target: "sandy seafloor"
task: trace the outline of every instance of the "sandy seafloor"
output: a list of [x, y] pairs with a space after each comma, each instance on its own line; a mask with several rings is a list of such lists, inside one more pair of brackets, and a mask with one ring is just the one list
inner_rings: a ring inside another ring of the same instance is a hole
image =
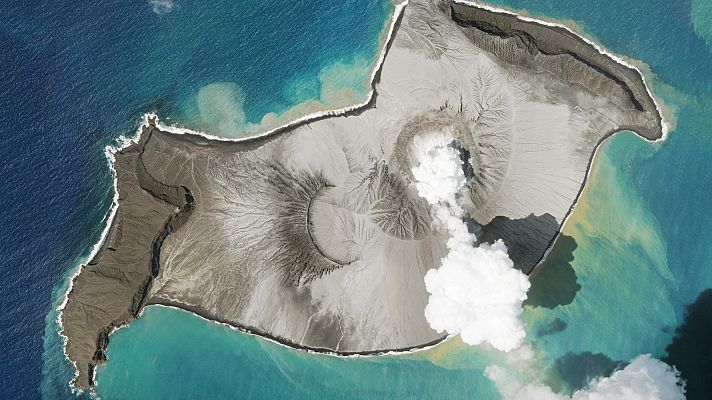
[[[3, 3], [3, 43], [8, 49], [1, 61], [24, 67], [16, 72], [3, 68], [1, 137], [2, 151], [3, 191], [9, 201], [1, 218], [7, 239], [1, 241], [3, 277], [3, 348], [3, 392], [10, 398], [67, 398], [71, 367], [62, 355], [55, 308], [65, 291], [68, 277], [99, 236], [111, 199], [111, 179], [102, 148], [123, 133], [132, 133], [143, 112], [154, 111], [188, 127], [229, 135], [258, 121], [268, 112], [283, 113], [294, 105], [315, 97], [325, 104], [348, 102], [366, 94], [364, 83], [392, 5], [369, 1], [322, 3], [291, 1], [241, 5], [217, 0], [202, 4], [176, 0], [171, 10], [142, 3], [98, 2], [90, 6], [56, 8], [40, 2], [21, 7]], [[550, 384], [564, 391], [644, 352], [675, 363], [689, 381], [691, 399], [712, 373], [701, 370], [695, 355], [710, 354], [710, 339], [699, 333], [707, 316], [686, 324], [685, 309], [712, 285], [712, 216], [708, 210], [712, 191], [712, 9], [704, 0], [688, 1], [548, 1], [498, 1], [496, 5], [525, 10], [534, 16], [567, 21], [614, 52], [644, 61], [649, 67], [648, 82], [677, 122], [665, 142], [650, 145], [628, 133], [618, 134], [598, 152], [586, 190], [563, 232], [576, 241], [571, 263], [579, 288], [570, 304], [553, 307], [526, 307], [524, 316], [530, 342], [539, 358], [530, 367]], [[97, 391], [101, 398], [427, 398], [497, 399], [495, 388], [481, 373], [486, 365], [500, 357], [486, 349], [465, 347], [456, 339], [417, 354], [346, 360], [296, 351], [208, 322], [178, 310], [150, 306], [137, 321], [113, 334], [108, 350], [109, 364], [97, 372]], [[208, 110], [221, 107], [234, 114], [233, 124], [216, 123]], [[545, 282], [571, 295], [571, 281], [553, 273]], [[279, 19], [268, 9], [280, 7]], [[207, 22], [200, 27], [192, 22], [197, 18]], [[686, 333], [675, 338], [681, 325]]]

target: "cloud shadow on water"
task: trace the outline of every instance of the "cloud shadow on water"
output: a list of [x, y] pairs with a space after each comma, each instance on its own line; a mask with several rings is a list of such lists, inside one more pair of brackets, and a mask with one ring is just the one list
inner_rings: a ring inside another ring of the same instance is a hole
[[581, 288], [577, 281], [576, 274], [571, 264], [574, 259], [573, 251], [578, 247], [575, 238], [561, 234], [543, 263], [531, 274], [530, 279], [532, 285], [528, 293], [528, 298], [523, 304], [534, 307], [543, 307], [551, 309], [560, 306], [569, 304], [573, 301], [576, 294]]
[[686, 395], [689, 400], [702, 399], [708, 399], [712, 391], [712, 287], [702, 292], [693, 303], [687, 307], [684, 322], [678, 328], [672, 342], [666, 349], [668, 355], [663, 361], [674, 366], [681, 372], [682, 376], [687, 382], [687, 390]]
[[555, 318], [537, 331], [536, 334], [537, 337], [541, 337], [554, 334], [562, 331], [567, 328], [567, 323], [559, 318]]
[[586, 388], [593, 379], [610, 376], [615, 370], [624, 368], [627, 363], [613, 360], [601, 353], [593, 353], [589, 352], [575, 353], [569, 352], [555, 361], [552, 367], [554, 375], [560, 377], [560, 382], [549, 382], [548, 385], [558, 392], [562, 390], [569, 393]]

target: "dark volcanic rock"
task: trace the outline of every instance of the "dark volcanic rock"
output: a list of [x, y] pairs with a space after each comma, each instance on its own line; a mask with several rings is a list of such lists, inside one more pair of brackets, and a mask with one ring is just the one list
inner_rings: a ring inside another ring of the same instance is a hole
[[77, 364], [78, 375], [75, 382], [78, 387], [92, 386], [93, 372], [97, 364], [106, 361], [105, 350], [109, 341], [109, 334], [116, 328], [126, 324], [135, 318], [143, 305], [152, 280], [158, 270], [160, 245], [168, 234], [178, 228], [187, 217], [192, 206], [191, 194], [185, 188], [168, 186], [156, 181], [146, 172], [141, 157], [143, 147], [154, 128], [150, 126], [145, 128], [140, 142], [127, 148], [116, 154], [115, 168], [117, 172], [119, 200], [120, 205], [109, 232], [100, 250], [75, 279], [62, 314], [63, 333], [67, 338], [66, 351]]
[[[438, 264], [446, 250], [446, 236], [433, 227], [428, 203], [418, 195], [411, 172], [413, 143], [434, 132], [450, 134], [462, 157], [469, 184], [460, 194], [467, 213], [482, 228], [481, 241], [504, 240], [518, 269], [529, 273], [540, 261], [578, 197], [596, 147], [613, 133], [627, 128], [650, 140], [662, 137], [661, 119], [640, 75], [566, 31], [467, 6], [414, 0], [392, 21], [395, 34], [385, 42], [386, 57], [374, 75], [374, 94], [364, 106], [336, 117], [324, 115], [279, 129], [266, 138], [226, 142], [189, 134], [177, 135], [146, 126], [139, 141], [116, 154], [119, 208], [99, 252], [78, 274], [62, 315], [67, 353], [79, 371], [76, 386], [91, 387], [94, 367], [107, 359], [105, 352], [112, 330], [130, 322], [146, 304], [169, 304], [298, 347], [346, 354], [401, 350], [430, 344], [444, 337], [429, 326], [423, 312], [429, 298], [422, 277]], [[579, 286], [569, 264], [575, 243], [562, 236], [550, 259], [533, 278], [532, 305], [553, 306], [570, 302]]]
[[[587, 86], [596, 90], [611, 90], [623, 92], [628, 106], [647, 115], [646, 122], [626, 127], [651, 140], [660, 139], [662, 129], [662, 120], [641, 76], [636, 70], [615, 62], [578, 36], [561, 27], [545, 26], [534, 22], [524, 21], [514, 16], [456, 3], [451, 3], [451, 15], [454, 21], [461, 25], [470, 35], [477, 36], [484, 34], [492, 35], [501, 39], [480, 41], [482, 48], [492, 52], [502, 59], [513, 64], [550, 70], [552, 61], [558, 63], [561, 70], [571, 69], [563, 75], [573, 85]], [[575, 70], [588, 69], [598, 72], [598, 76], [574, 73]], [[512, 51], [516, 48], [525, 51]]]

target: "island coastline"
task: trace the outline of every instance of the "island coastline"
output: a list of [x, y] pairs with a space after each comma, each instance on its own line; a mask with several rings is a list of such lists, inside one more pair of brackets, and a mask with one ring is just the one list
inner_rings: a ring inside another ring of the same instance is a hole
[[[156, 121], [155, 126], [161, 131], [173, 134], [193, 136], [198, 141], [206, 140], [220, 142], [258, 142], [263, 139], [268, 140], [272, 137], [300, 126], [324, 119], [338, 116], [357, 115], [374, 106], [377, 95], [376, 87], [379, 81], [381, 68], [395, 33], [402, 18], [404, 10], [408, 3], [404, 2], [397, 6], [393, 16], [387, 39], [380, 54], [378, 62], [372, 73], [370, 81], [371, 90], [365, 102], [349, 107], [311, 114], [297, 119], [277, 128], [260, 134], [242, 138], [225, 138], [173, 126], [168, 126]], [[154, 305], [177, 308], [216, 323], [221, 323], [246, 333], [262, 337], [273, 342], [289, 347], [321, 354], [350, 357], [408, 353], [429, 348], [446, 339], [446, 335], [436, 341], [418, 346], [401, 349], [383, 350], [368, 352], [343, 353], [322, 349], [303, 346], [271, 336], [267, 333], [234, 324], [228, 321], [223, 321], [208, 314], [179, 303], [172, 304], [168, 302], [148, 301], [143, 306]], [[58, 309], [59, 313], [60, 335], [63, 336], [62, 314], [75, 279], [81, 272], [84, 265], [91, 262], [101, 251], [102, 246], [109, 234], [119, 206], [118, 179], [114, 165], [115, 155], [140, 140], [143, 129], [156, 115], [145, 114], [144, 123], [137, 131], [134, 137], [121, 140], [118, 147], [107, 147], [105, 151], [114, 178], [114, 195], [111, 208], [105, 219], [106, 223], [100, 239], [94, 246], [86, 262], [82, 263], [71, 277], [71, 281], [62, 303]], [[546, 27], [550, 24], [565, 29], [583, 41], [595, 47], [601, 54], [638, 73], [648, 94], [652, 100], [662, 128], [660, 137], [652, 139], [642, 138], [653, 143], [664, 140], [669, 129], [656, 100], [647, 84], [643, 75], [639, 70], [572, 31], [568, 27], [517, 15], [508, 11], [470, 2], [455, 0], [455, 4], [465, 4], [469, 6], [514, 16], [527, 22], [540, 24]], [[589, 177], [592, 163], [603, 141], [621, 130], [616, 130], [606, 134], [596, 145], [587, 167], [587, 173], [574, 203], [559, 227], [559, 232], [575, 207]], [[63, 349], [66, 358], [76, 366], [67, 353], [65, 336]], [[552, 240], [544, 257], [552, 248], [558, 237]], [[107, 337], [116, 330], [123, 326], [117, 326], [108, 333]], [[92, 380], [96, 371], [92, 369]], [[137, 316], [141, 314], [142, 306]]]

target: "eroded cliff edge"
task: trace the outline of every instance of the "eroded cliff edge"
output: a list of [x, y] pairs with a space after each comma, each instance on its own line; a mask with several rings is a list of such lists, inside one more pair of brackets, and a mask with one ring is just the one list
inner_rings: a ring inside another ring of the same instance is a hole
[[427, 298], [422, 279], [427, 269], [438, 266], [446, 238], [431, 227], [428, 205], [416, 195], [411, 177], [411, 142], [421, 134], [445, 129], [453, 134], [467, 167], [470, 224], [484, 241], [503, 237], [518, 268], [529, 273], [542, 258], [578, 196], [596, 146], [615, 131], [632, 130], [650, 141], [662, 137], [661, 118], [639, 72], [620, 64], [568, 31], [461, 4], [411, 1], [399, 18], [385, 59], [373, 85], [377, 93], [367, 106], [342, 116], [314, 119], [266, 138], [242, 142], [213, 141], [196, 135], [174, 135], [147, 124], [138, 142], [116, 153], [119, 208], [100, 250], [75, 279], [62, 315], [67, 354], [78, 368], [77, 387], [91, 387], [94, 368], [104, 360], [110, 331], [132, 321], [146, 304], [169, 304], [300, 347], [343, 353], [365, 353], [416, 347], [441, 339], [422, 317]]
[[109, 230], [98, 252], [82, 269], [80, 274], [76, 276], [61, 316], [64, 335], [67, 337], [66, 352], [76, 364], [78, 373], [76, 385], [80, 387], [91, 386], [94, 368], [107, 359], [105, 353], [109, 334], [116, 328], [127, 324], [136, 317], [145, 304], [153, 279], [158, 273], [160, 262], [160, 248], [165, 238], [184, 223], [191, 213], [194, 203], [190, 192], [186, 187], [168, 186], [155, 180], [146, 170], [141, 159], [142, 149], [156, 127], [149, 125], [144, 128], [139, 142], [124, 149], [120, 152], [114, 164], [116, 170], [119, 207]]

